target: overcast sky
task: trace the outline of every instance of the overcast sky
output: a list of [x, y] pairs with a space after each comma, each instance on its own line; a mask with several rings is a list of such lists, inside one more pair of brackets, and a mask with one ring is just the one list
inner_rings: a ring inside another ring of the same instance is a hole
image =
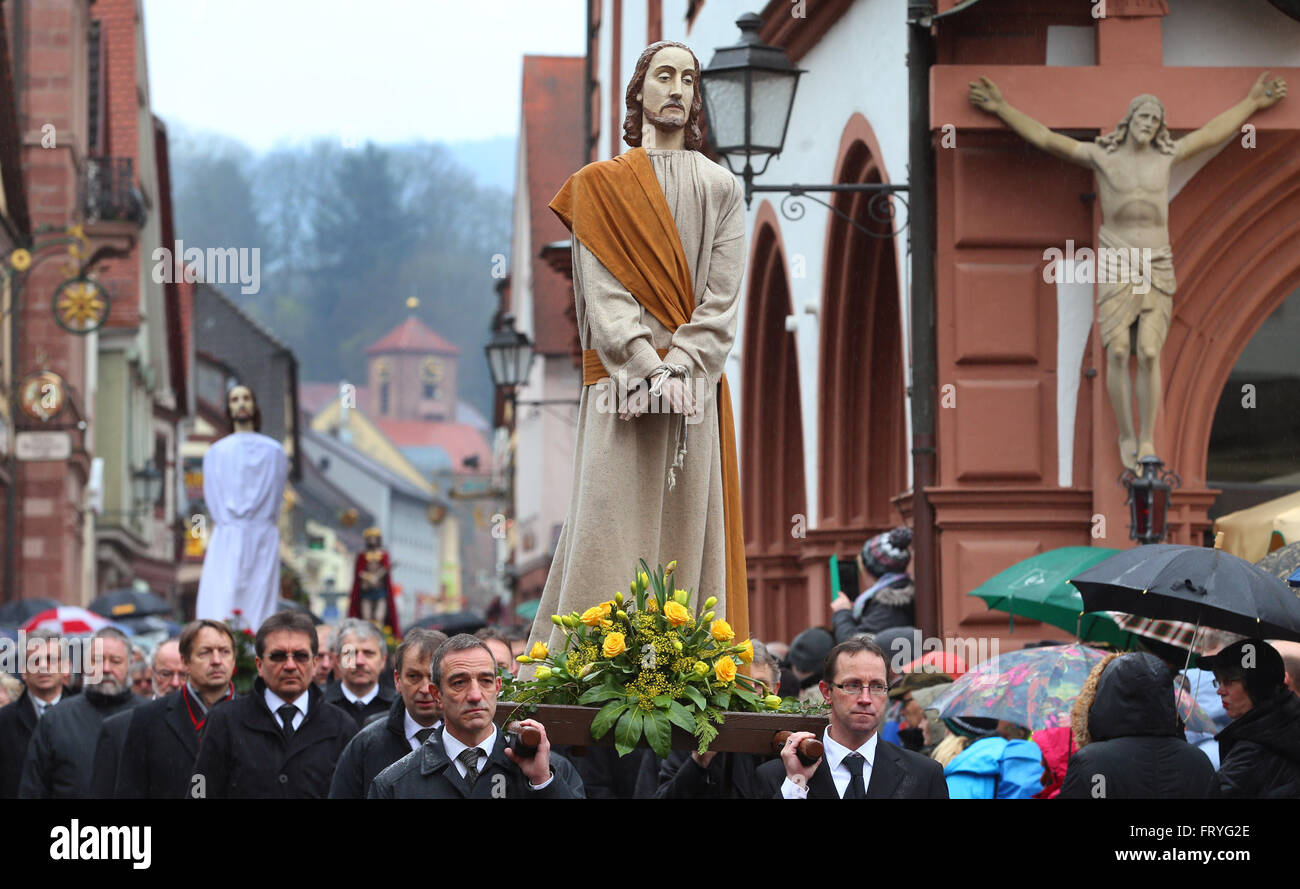
[[582, 55], [585, 18], [583, 0], [143, 0], [153, 111], [167, 122], [229, 135], [259, 152], [279, 143], [326, 137], [390, 143], [414, 140], [462, 141], [517, 134], [523, 54]]

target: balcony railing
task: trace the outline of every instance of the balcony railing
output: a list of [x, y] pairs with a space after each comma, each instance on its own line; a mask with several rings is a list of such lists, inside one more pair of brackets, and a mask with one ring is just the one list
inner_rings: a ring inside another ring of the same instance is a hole
[[82, 176], [82, 206], [87, 223], [108, 222], [128, 222], [138, 225], [144, 225], [145, 211], [143, 196], [135, 183], [133, 161], [131, 157], [92, 157], [87, 160]]

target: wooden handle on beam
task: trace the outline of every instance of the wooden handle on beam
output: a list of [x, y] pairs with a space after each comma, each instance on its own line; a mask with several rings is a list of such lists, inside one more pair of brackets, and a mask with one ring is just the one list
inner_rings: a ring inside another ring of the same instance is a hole
[[[801, 763], [805, 766], [810, 766], [817, 762], [824, 754], [824, 746], [820, 741], [814, 738], [804, 738], [798, 745], [796, 753]], [[786, 742], [792, 733], [787, 730], [782, 730], [775, 733], [772, 744], [773, 751], [779, 755]]]

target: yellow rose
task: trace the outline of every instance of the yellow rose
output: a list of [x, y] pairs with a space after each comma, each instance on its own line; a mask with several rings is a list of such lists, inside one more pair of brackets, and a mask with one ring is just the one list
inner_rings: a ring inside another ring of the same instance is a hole
[[703, 677], [708, 674], [708, 665], [702, 661], [698, 661], [693, 665], [693, 669], [696, 675]]
[[736, 676], [737, 668], [733, 660], [729, 657], [724, 656], [717, 661], [714, 666], [714, 673], [719, 682], [728, 683], [733, 682]]
[[600, 625], [609, 614], [611, 609], [609, 603], [602, 603], [586, 610], [581, 616], [580, 621], [590, 627], [596, 627]]
[[535, 660], [544, 660], [549, 654], [547, 646], [539, 641], [535, 643], [528, 655]]
[[684, 624], [691, 619], [690, 613], [688, 609], [674, 601], [669, 601], [664, 606], [664, 614], [671, 626], [678, 627]]
[[763, 699], [763, 703], [768, 710], [777, 710], [781, 706], [782, 700], [778, 695], [770, 694]]
[[620, 633], [610, 633], [605, 637], [603, 645], [603, 653], [606, 658], [612, 658], [622, 653], [626, 650], [625, 645], [624, 634]]
[[724, 620], [715, 620], [712, 624], [710, 630], [712, 636], [716, 641], [725, 642], [731, 641], [734, 637], [734, 632], [730, 625]]
[[551, 667], [541, 666], [536, 669], [535, 678], [539, 680], [545, 680], [551, 677], [552, 673]]
[[743, 644], [738, 647], [738, 656], [741, 662], [745, 664], [752, 663], [754, 654], [752, 640], [746, 640]]

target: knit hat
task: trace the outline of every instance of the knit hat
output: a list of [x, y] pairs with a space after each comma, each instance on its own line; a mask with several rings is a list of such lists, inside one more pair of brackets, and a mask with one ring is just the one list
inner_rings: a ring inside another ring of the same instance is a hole
[[825, 659], [835, 644], [833, 636], [823, 627], [812, 627], [803, 631], [795, 637], [790, 647], [788, 659], [791, 666], [803, 673], [822, 674], [824, 670]]
[[904, 525], [870, 538], [864, 544], [861, 551], [862, 560], [868, 572], [878, 578], [890, 573], [905, 573], [911, 558], [910, 546], [912, 539], [912, 531]]
[[992, 736], [997, 732], [998, 720], [993, 718], [969, 716], [949, 716], [942, 719], [950, 732], [969, 738], [976, 739]]

